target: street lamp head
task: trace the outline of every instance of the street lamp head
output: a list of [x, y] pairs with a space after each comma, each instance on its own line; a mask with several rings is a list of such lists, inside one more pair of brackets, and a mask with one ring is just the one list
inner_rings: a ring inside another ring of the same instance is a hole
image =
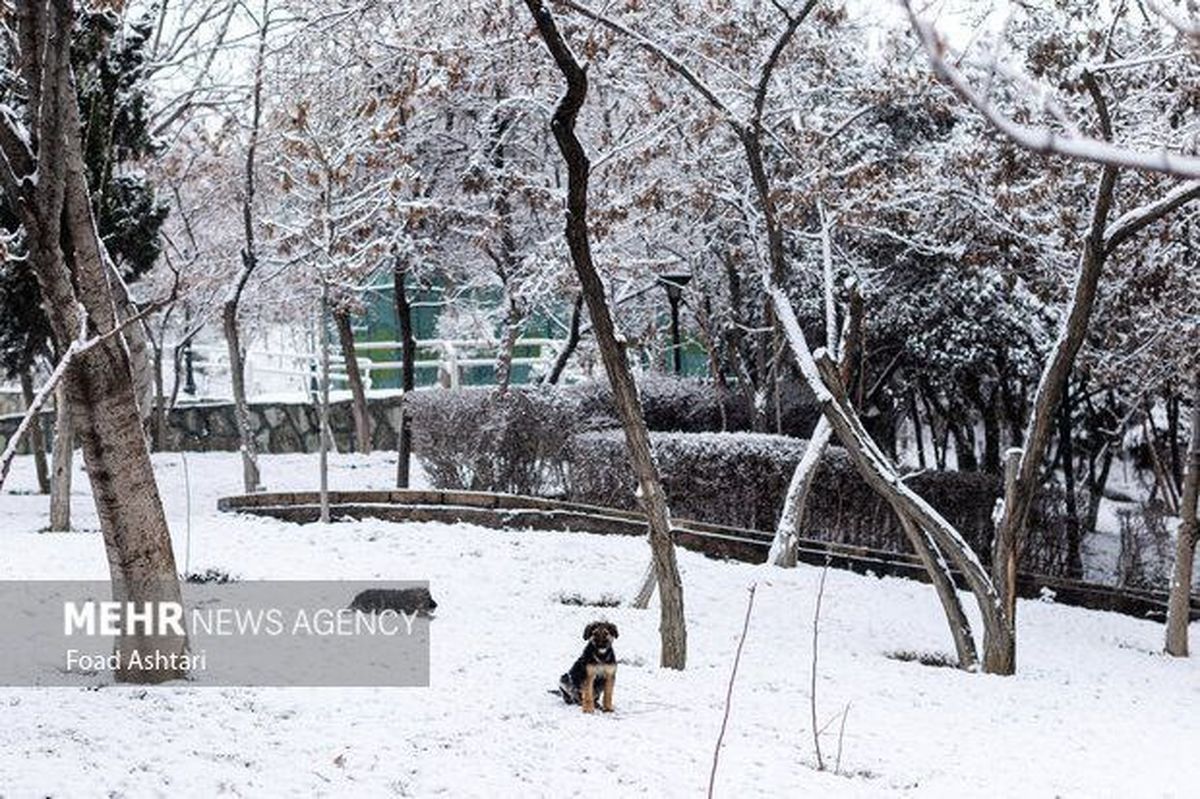
[[691, 281], [693, 276], [689, 273], [676, 273], [660, 275], [659, 279], [663, 284], [671, 302], [678, 302], [681, 298], [684, 287]]

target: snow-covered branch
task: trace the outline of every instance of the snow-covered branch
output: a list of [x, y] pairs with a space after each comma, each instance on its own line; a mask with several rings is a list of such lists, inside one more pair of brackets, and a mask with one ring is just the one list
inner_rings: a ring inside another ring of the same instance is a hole
[[1022, 148], [1043, 155], [1057, 155], [1076, 160], [1166, 174], [1187, 178], [1200, 178], [1200, 158], [1162, 148], [1151, 150], [1128, 147], [1089, 137], [1059, 133], [1047, 127], [1037, 127], [1020, 123], [998, 109], [983, 92], [976, 89], [964, 73], [947, 58], [947, 45], [932, 23], [921, 18], [913, 8], [911, 0], [903, 0], [910, 22], [938, 75], [953, 88], [960, 97], [973, 107], [999, 131]]
[[1111, 223], [1104, 234], [1106, 255], [1112, 252], [1128, 239], [1149, 225], [1200, 196], [1200, 180], [1193, 180], [1180, 184], [1167, 193], [1144, 205], [1130, 210]]

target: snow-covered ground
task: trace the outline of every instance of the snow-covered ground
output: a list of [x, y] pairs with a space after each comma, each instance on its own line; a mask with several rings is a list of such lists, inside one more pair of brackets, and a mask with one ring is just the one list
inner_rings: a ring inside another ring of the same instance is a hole
[[[215, 498], [237, 491], [241, 472], [235, 455], [190, 455], [190, 556], [186, 544], [188, 498], [181, 455], [154, 456], [180, 559], [195, 572], [214, 567], [244, 578], [428, 578], [440, 607], [433, 628], [432, 687], [400, 689], [231, 689], [189, 684], [154, 687], [0, 689], [0, 796], [118, 796], [698, 796], [705, 790], [750, 583], [759, 584], [716, 783], [718, 796], [1194, 796], [1200, 781], [1200, 664], [1160, 656], [1161, 626], [1120, 616], [1027, 601], [1020, 605], [1019, 676], [996, 678], [890, 659], [892, 651], [948, 652], [950, 645], [932, 590], [914, 582], [829, 572], [823, 603], [817, 687], [820, 726], [849, 706], [839, 775], [815, 771], [809, 703], [812, 617], [820, 569], [766, 570], [680, 552], [689, 625], [689, 666], [684, 673], [657, 669], [657, 612], [564, 605], [564, 594], [592, 599], [628, 592], [646, 562], [645, 541], [595, 535], [492, 531], [466, 525], [366, 523], [300, 526], [216, 513]], [[0, 498], [0, 578], [103, 578], [107, 572], [84, 477], [78, 474], [74, 511], [83, 533], [44, 534], [46, 499], [32, 494], [31, 461], [23, 457]], [[582, 648], [581, 627], [601, 615], [620, 625], [615, 714], [586, 716], [546, 692]], [[333, 487], [390, 486], [394, 457], [336, 458]], [[266, 456], [263, 479], [272, 490], [315, 486], [315, 457]], [[821, 737], [830, 766], [839, 744], [836, 720]]]

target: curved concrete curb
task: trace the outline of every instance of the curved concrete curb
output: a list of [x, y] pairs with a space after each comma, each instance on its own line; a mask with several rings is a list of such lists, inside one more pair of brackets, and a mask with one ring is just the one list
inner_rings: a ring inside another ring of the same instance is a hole
[[[390, 521], [415, 521], [462, 522], [498, 529], [530, 529], [624, 535], [645, 535], [645, 518], [636, 512], [535, 497], [472, 491], [398, 489], [386, 491], [331, 491], [329, 496], [332, 517], [339, 520], [372, 518]], [[1034, 599], [1051, 590], [1055, 602], [1161, 621], [1165, 620], [1167, 597], [1164, 592], [1123, 588], [1041, 575], [1021, 574], [1018, 585], [1020, 596]], [[892, 576], [929, 581], [916, 556], [812, 539], [801, 539], [797, 556], [801, 562], [880, 576]], [[672, 521], [677, 545], [712, 557], [752, 563], [765, 563], [773, 535], [765, 532], [678, 519]], [[282, 492], [231, 496], [219, 499], [218, 510], [270, 517], [294, 523], [313, 523], [319, 519], [319, 494], [315, 492]], [[1191, 618], [1200, 620], [1200, 599], [1193, 597]]]

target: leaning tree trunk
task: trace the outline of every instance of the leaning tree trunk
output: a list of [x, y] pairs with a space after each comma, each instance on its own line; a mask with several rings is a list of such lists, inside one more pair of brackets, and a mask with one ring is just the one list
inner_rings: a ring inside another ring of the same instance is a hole
[[783, 507], [768, 555], [768, 562], [776, 566], [791, 568], [797, 564], [797, 550], [811, 486], [833, 433], [833, 428], [823, 416], [818, 422], [793, 473], [785, 498]]
[[352, 411], [355, 427], [355, 449], [361, 453], [369, 453], [372, 449], [369, 411], [362, 376], [357, 363], [349, 311], [340, 308], [332, 312], [346, 369], [348, 383], [352, 396]]
[[[45, 432], [40, 415], [34, 420], [29, 429], [29, 445], [34, 458], [36, 477], [40, 493], [45, 494], [50, 493], [50, 483], [46, 455], [46, 441]], [[32, 407], [34, 400], [34, 391], [32, 377], [28, 371], [23, 371], [20, 376], [20, 383], [26, 408]]]
[[[963, 670], [975, 670], [978, 665], [978, 657], [970, 624], [962, 607], [949, 568], [936, 541], [913, 517], [899, 497], [888, 493], [885, 497], [896, 514], [908, 541], [928, 574], [944, 611], [955, 647], [959, 665]], [[769, 557], [769, 562], [783, 566], [795, 565], [800, 530], [812, 482], [821, 458], [835, 430], [830, 416], [822, 415], [793, 477]], [[833, 399], [850, 409], [849, 397], [841, 388], [850, 384], [856, 352], [860, 340], [863, 309], [861, 299], [857, 292], [852, 296], [845, 334], [839, 350], [841, 354], [836, 381], [831, 380]], [[781, 302], [780, 318], [786, 326], [794, 318], [790, 308]], [[803, 347], [804, 343], [793, 339], [790, 346]], [[847, 443], [853, 455], [857, 447]], [[865, 459], [860, 459], [860, 469], [866, 464]]]
[[55, 532], [63, 532], [71, 530], [71, 511], [70, 498], [72, 479], [74, 439], [66, 390], [65, 382], [56, 387], [55, 400], [55, 424], [53, 445], [49, 524], [49, 530]]
[[[927, 566], [942, 573], [944, 580], [930, 573], [943, 601], [950, 595], [938, 586], [950, 585], [948, 559], [960, 571], [976, 599], [985, 628], [985, 671], [994, 660], [988, 660], [989, 650], [997, 647], [1004, 652], [1011, 644], [1011, 631], [1005, 622], [998, 593], [975, 554], [954, 526], [904, 483], [894, 466], [866, 431], [848, 398], [837, 366], [827, 356], [815, 361], [789, 299], [781, 288], [772, 284], [769, 271], [764, 270], [764, 282], [801, 372], [821, 405], [824, 417], [829, 421], [862, 477], [875, 492], [888, 501], [903, 522], [907, 519], [927, 536], [933, 550], [924, 553], [917, 535], [912, 542]], [[965, 616], [950, 606], [945, 609], [963, 664], [971, 667], [970, 651], [964, 645], [969, 633]]]
[[410, 464], [412, 452], [412, 428], [408, 408], [408, 395], [415, 389], [415, 378], [414, 374], [416, 345], [412, 309], [407, 293], [406, 282], [407, 267], [398, 258], [393, 271], [393, 282], [398, 332], [401, 345], [401, 386], [403, 393], [399, 427], [397, 434], [398, 459], [397, 464], [397, 488], [408, 488], [410, 483]]
[[[797, 562], [797, 550], [812, 484], [821, 461], [833, 434], [833, 429], [826, 418], [821, 417], [809, 439], [802, 457], [793, 474], [768, 557], [768, 562], [780, 567], [794, 567]], [[861, 334], [863, 307], [862, 296], [855, 287], [852, 294], [842, 344], [837, 348], [840, 355], [840, 371], [843, 385], [851, 385], [855, 359]], [[828, 317], [833, 318], [837, 312], [827, 310]], [[827, 321], [827, 325], [832, 326], [835, 322]]]
[[[0, 145], [11, 171], [1, 178], [10, 197], [16, 197], [28, 241], [30, 262], [37, 278], [58, 350], [65, 353], [84, 328], [92, 335], [114, 333], [71, 360], [65, 375], [67, 402], [84, 457], [106, 549], [114, 600], [121, 602], [182, 602], [169, 532], [142, 425], [127, 342], [119, 335], [108, 256], [98, 237], [88, 189], [70, 51], [74, 8], [71, 2], [35, 3], [26, 1], [15, 4], [18, 34], [12, 43], [26, 101], [25, 114], [28, 129], [36, 132], [36, 139], [15, 135], [11, 118], [0, 119]], [[115, 677], [124, 681], [157, 682], [184, 676], [177, 660], [158, 669], [157, 655], [177, 656], [186, 650], [186, 639], [123, 635], [116, 642], [121, 661]], [[133, 669], [129, 656], [135, 653], [152, 661], [156, 668]], [[10, 179], [12, 172], [37, 175], [36, 181]]]
[[579, 64], [541, 0], [526, 0], [540, 34], [568, 85], [554, 113], [551, 127], [568, 171], [566, 237], [571, 256], [578, 276], [624, 432], [629, 454], [638, 483], [640, 500], [648, 518], [650, 542], [660, 598], [661, 665], [682, 670], [686, 662], [686, 633], [682, 585], [676, 561], [668, 507], [650, 447], [649, 437], [635, 384], [616, 332], [601, 280], [592, 258], [587, 220], [587, 197], [590, 162], [575, 132], [575, 121], [587, 95], [587, 73]]
[[990, 648], [992, 660], [987, 664], [988, 672], [1010, 674], [1016, 669], [1015, 632], [1016, 606], [1016, 580], [1019, 551], [1036, 491], [1044, 457], [1056, 418], [1056, 412], [1077, 353], [1083, 342], [1095, 300], [1106, 255], [1105, 231], [1118, 173], [1114, 167], [1105, 167], [1102, 172], [1093, 206], [1089, 233], [1084, 243], [1072, 298], [1063, 316], [1058, 337], [1042, 372], [1033, 402], [1022, 449], [1010, 452], [1006, 469], [1006, 488], [1002, 515], [996, 527], [995, 546], [1008, 554], [1003, 558], [993, 557], [993, 581], [999, 591], [1010, 634], [1006, 651]]
[[1194, 385], [1192, 402], [1191, 435], [1187, 453], [1187, 462], [1180, 508], [1181, 522], [1177, 533], [1175, 562], [1170, 589], [1166, 635], [1166, 652], [1172, 656], [1188, 656], [1188, 628], [1190, 620], [1190, 602], [1196, 544], [1200, 529], [1198, 522], [1198, 501], [1200, 497], [1200, 368], [1197, 368], [1193, 381]]
[[933, 538], [919, 527], [898, 503], [892, 502], [892, 506], [898, 517], [904, 532], [930, 578], [948, 623], [955, 646], [959, 668], [973, 672], [978, 666], [978, 656], [970, 624], [963, 609], [949, 566]]

